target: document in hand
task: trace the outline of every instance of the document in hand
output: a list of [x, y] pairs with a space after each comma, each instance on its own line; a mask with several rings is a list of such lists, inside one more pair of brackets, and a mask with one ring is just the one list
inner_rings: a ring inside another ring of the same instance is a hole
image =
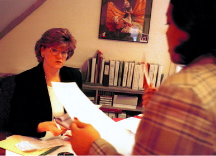
[[60, 101], [64, 106], [67, 112], [71, 118], [77, 117], [80, 121], [88, 123], [93, 125], [98, 131], [103, 139], [107, 140], [109, 142], [117, 149], [119, 153], [126, 155], [130, 155], [134, 144], [134, 134], [131, 133], [127, 130], [121, 127], [115, 122], [94, 105], [85, 95], [79, 88], [76, 83], [72, 82], [68, 83], [56, 82], [52, 82], [52, 85], [54, 89], [56, 95]]

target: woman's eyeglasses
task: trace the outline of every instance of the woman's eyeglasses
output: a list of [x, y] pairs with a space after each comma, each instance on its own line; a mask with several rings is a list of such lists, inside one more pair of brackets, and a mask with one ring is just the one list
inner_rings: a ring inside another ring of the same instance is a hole
[[67, 57], [68, 56], [68, 52], [63, 52], [65, 51], [61, 52], [60, 52], [56, 49], [52, 48], [50, 48], [50, 53], [55, 56], [59, 54], [59, 53], [62, 53], [60, 54], [64, 57]]

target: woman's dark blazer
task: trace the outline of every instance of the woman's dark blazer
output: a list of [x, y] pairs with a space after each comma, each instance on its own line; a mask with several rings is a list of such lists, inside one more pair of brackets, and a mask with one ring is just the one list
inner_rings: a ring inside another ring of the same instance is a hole
[[[46, 82], [42, 63], [39, 63], [37, 66], [20, 74], [15, 77], [16, 86], [15, 87], [14, 94], [11, 101], [11, 109], [9, 123], [9, 130], [13, 133], [11, 134], [16, 134], [35, 137], [41, 137], [45, 136], [45, 132], [41, 133], [37, 133], [37, 127], [40, 122], [48, 121], [52, 121], [52, 109]], [[80, 89], [82, 89], [82, 78], [81, 74], [79, 70], [74, 68], [63, 66], [60, 71], [61, 82], [76, 82]]]

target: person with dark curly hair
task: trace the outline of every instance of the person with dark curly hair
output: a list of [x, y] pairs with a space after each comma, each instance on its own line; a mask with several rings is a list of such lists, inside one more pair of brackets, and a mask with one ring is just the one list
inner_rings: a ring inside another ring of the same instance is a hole
[[[144, 114], [139, 124], [135, 137], [135, 143], [130, 155], [212, 155], [216, 153], [216, 64], [216, 46], [215, 42], [216, 30], [216, 0], [171, 0], [167, 12], [167, 22], [168, 28], [166, 33], [171, 60], [175, 63], [185, 65], [181, 71], [167, 78], [162, 84], [156, 92], [152, 90], [153, 94], [147, 88], [143, 96], [144, 104], [148, 96], [152, 96], [145, 106]], [[75, 122], [71, 124], [72, 135], [71, 140], [72, 147], [76, 154], [81, 155], [89, 154], [96, 155], [119, 155], [118, 151], [112, 145], [102, 138], [97, 130], [90, 124], [84, 123], [74, 117]], [[122, 142], [127, 141], [122, 139]]]
[[59, 130], [54, 121], [54, 117], [62, 116], [66, 112], [63, 106], [57, 98], [53, 90], [51, 82], [76, 82], [78, 86], [82, 89], [82, 77], [80, 72], [78, 69], [64, 66], [65, 62], [73, 56], [76, 45], [76, 41], [67, 28], [53, 28], [46, 31], [42, 36], [36, 43], [35, 48], [35, 53], [39, 64], [35, 67], [16, 75], [15, 79], [15, 83], [16, 83], [13, 96], [11, 102], [11, 109], [9, 123], [9, 130], [14, 134], [36, 137], [40, 138], [49, 136], [51, 137], [60, 135], [66, 131], [65, 129]]

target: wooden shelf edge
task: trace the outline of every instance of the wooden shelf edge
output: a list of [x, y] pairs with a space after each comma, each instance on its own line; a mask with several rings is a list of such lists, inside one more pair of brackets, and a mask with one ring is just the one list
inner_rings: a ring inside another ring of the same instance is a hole
[[100, 109], [101, 108], [114, 109], [116, 109], [128, 111], [142, 112], [144, 111], [144, 108], [142, 107], [138, 107], [135, 109], [126, 108], [122, 107], [117, 107], [109, 106], [101, 105]]
[[107, 91], [124, 93], [137, 94], [143, 94], [144, 90], [135, 90], [128, 88], [116, 86], [117, 87], [113, 86], [104, 86], [100, 84], [86, 83], [86, 81], [83, 85], [83, 89], [92, 90], [96, 90]]

